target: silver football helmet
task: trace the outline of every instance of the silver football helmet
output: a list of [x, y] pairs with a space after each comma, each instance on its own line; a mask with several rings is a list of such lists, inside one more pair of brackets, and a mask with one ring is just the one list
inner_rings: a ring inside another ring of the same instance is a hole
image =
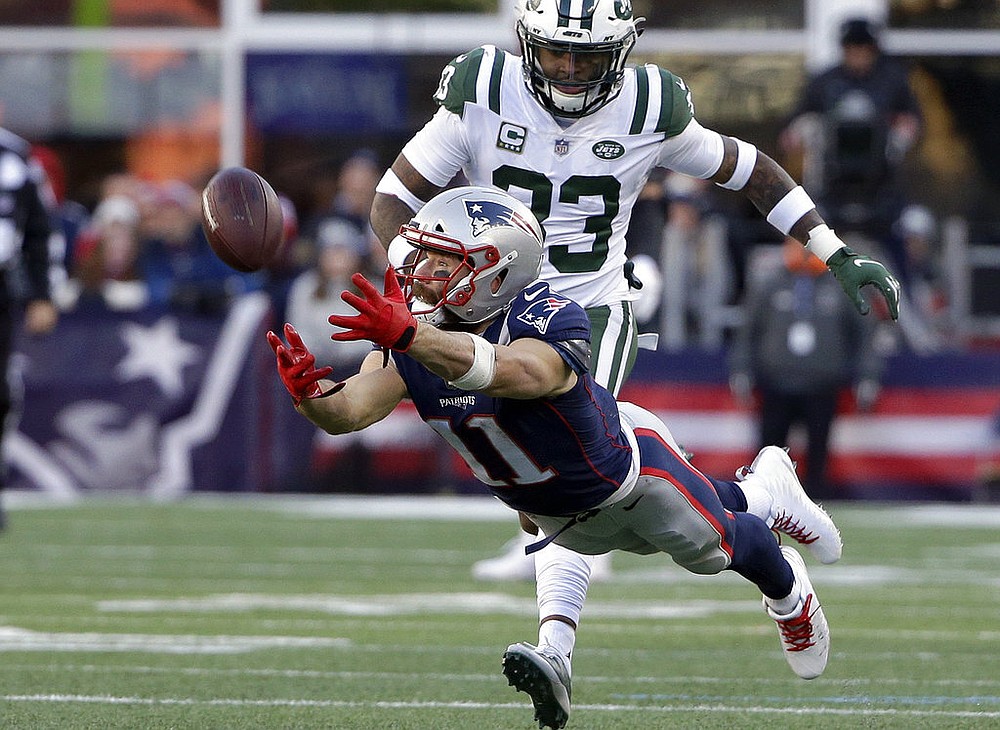
[[[403, 278], [403, 290], [414, 315], [433, 325], [459, 322], [469, 324], [480, 323], [494, 316], [515, 298], [520, 291], [538, 277], [542, 262], [543, 234], [540, 224], [527, 206], [501, 190], [475, 186], [466, 186], [447, 190], [437, 195], [422, 208], [409, 223], [401, 227], [400, 234], [417, 252], [397, 273]], [[459, 257], [459, 262], [449, 268], [441, 268], [435, 262], [436, 253]]]
[[528, 87], [543, 106], [555, 115], [574, 118], [592, 113], [611, 101], [620, 91], [627, 57], [641, 32], [644, 19], [634, 17], [631, 0], [518, 0], [516, 11], [516, 29], [522, 52], [523, 70]]

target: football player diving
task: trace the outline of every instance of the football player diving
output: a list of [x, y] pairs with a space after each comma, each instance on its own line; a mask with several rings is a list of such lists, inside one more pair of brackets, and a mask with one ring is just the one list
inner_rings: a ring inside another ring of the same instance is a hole
[[[862, 314], [869, 310], [861, 289], [872, 286], [885, 300], [893, 320], [898, 316], [899, 285], [881, 263], [850, 250], [822, 219], [809, 195], [779, 164], [749, 143], [703, 127], [696, 119], [691, 91], [680, 77], [651, 63], [633, 68], [625, 63], [643, 28], [628, 0], [518, 0], [515, 10], [519, 57], [489, 44], [460, 55], [445, 67], [434, 97], [440, 109], [406, 145], [378, 185], [370, 222], [395, 264], [404, 262], [411, 248], [398, 229], [461, 172], [471, 184], [501, 188], [528, 205], [543, 226], [545, 237], [541, 278], [583, 307], [591, 324], [591, 371], [595, 380], [615, 395], [633, 366], [637, 344], [626, 265], [625, 237], [633, 207], [652, 168], [659, 167], [715, 182], [723, 188], [743, 193], [779, 232], [791, 235], [824, 261]], [[595, 560], [553, 544], [533, 555], [540, 618], [539, 643], [551, 632], [574, 634]], [[812, 537], [792, 529], [790, 535], [801, 542]], [[784, 520], [772, 524], [782, 531]]]
[[[358, 374], [335, 383], [330, 367], [319, 368], [291, 324], [284, 327], [285, 339], [268, 332], [280, 376], [300, 413], [331, 435], [360, 430], [388, 416], [403, 398], [411, 399], [421, 417], [459, 454], [494, 496], [541, 528], [529, 552], [554, 544], [586, 556], [620, 550], [643, 554], [662, 552], [693, 573], [713, 575], [730, 568], [760, 588], [766, 613], [776, 622], [785, 658], [795, 673], [808, 680], [823, 673], [829, 652], [828, 625], [799, 553], [789, 546], [779, 546], [768, 526], [777, 514], [794, 515], [800, 529], [814, 535], [808, 546], [824, 563], [838, 559], [841, 551], [840, 534], [828, 515], [805, 495], [784, 449], [765, 447], [742, 482], [719, 481], [702, 474], [690, 464], [661, 420], [631, 403], [621, 403], [591, 375], [590, 320], [582, 307], [538, 278], [544, 259], [543, 232], [530, 210], [504, 191], [472, 186], [447, 190], [430, 200], [399, 232], [415, 253], [400, 269], [388, 268], [382, 293], [359, 273], [351, 279], [361, 295], [345, 291], [341, 297], [359, 313], [329, 316], [335, 341], [368, 340], [380, 347], [365, 359]], [[570, 715], [572, 628], [564, 622], [550, 621], [539, 646], [515, 642], [503, 654], [503, 672], [511, 684], [530, 695], [540, 727], [563, 728]]]

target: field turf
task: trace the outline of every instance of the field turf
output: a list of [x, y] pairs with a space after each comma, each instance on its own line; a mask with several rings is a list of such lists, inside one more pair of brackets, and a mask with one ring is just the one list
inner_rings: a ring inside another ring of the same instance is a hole
[[[537, 638], [533, 587], [526, 583], [477, 584], [469, 574], [473, 561], [493, 555], [514, 530], [515, 519], [489, 500], [261, 498], [205, 497], [160, 505], [128, 500], [90, 500], [62, 507], [12, 500], [8, 529], [0, 535], [0, 727], [7, 729], [323, 728], [377, 730], [517, 729], [535, 727], [527, 695], [515, 693], [499, 672], [501, 651], [511, 642]], [[808, 683], [794, 677], [781, 656], [774, 624], [762, 613], [757, 590], [734, 575], [695, 578], [673, 566], [665, 556], [643, 557], [615, 554], [613, 580], [593, 586], [575, 653], [571, 730], [658, 728], [1000, 728], [1000, 507], [832, 504], [832, 511], [845, 536], [845, 558], [833, 567], [805, 558], [832, 629], [832, 655], [825, 675]]]

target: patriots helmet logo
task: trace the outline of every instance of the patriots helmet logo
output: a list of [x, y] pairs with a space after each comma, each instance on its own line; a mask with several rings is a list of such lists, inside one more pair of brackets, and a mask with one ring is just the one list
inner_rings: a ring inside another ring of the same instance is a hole
[[523, 312], [517, 316], [517, 320], [535, 328], [542, 336], [547, 332], [549, 325], [555, 315], [571, 302], [566, 299], [550, 295], [536, 300]]
[[471, 222], [473, 236], [477, 237], [488, 231], [498, 227], [511, 226], [522, 227], [515, 211], [508, 207], [495, 201], [479, 200], [464, 200], [466, 212]]

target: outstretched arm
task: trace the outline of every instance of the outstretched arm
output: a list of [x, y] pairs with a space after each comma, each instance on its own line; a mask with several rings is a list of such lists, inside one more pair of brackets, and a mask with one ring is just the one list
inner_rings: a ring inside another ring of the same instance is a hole
[[508, 346], [495, 345], [472, 333], [445, 331], [417, 321], [408, 310], [394, 270], [390, 265], [386, 273], [382, 293], [360, 273], [351, 278], [361, 295], [344, 292], [342, 298], [358, 311], [358, 315], [330, 315], [330, 323], [346, 329], [333, 335], [334, 340], [369, 340], [383, 347], [407, 353], [431, 371], [461, 390], [481, 392], [494, 396], [524, 399], [558, 396], [574, 386], [577, 376], [552, 346], [544, 342], [528, 338], [517, 340]]
[[386, 417], [406, 395], [405, 384], [394, 367], [382, 367], [381, 353], [371, 353], [362, 364], [360, 372], [344, 381], [336, 382], [326, 379], [333, 372], [331, 367], [316, 368], [314, 358], [293, 326], [286, 323], [283, 332], [284, 340], [272, 331], [267, 332], [267, 339], [275, 354], [279, 376], [291, 396], [296, 410], [328, 433], [337, 434], [360, 430]]
[[859, 255], [847, 247], [826, 224], [807, 194], [776, 161], [747, 143], [723, 136], [724, 150], [722, 163], [712, 180], [729, 189], [742, 190], [772, 225], [786, 235], [791, 235], [823, 260], [861, 313], [866, 315], [870, 309], [860, 290], [869, 285], [877, 288], [885, 300], [892, 318], [898, 319], [900, 284], [879, 261]]

